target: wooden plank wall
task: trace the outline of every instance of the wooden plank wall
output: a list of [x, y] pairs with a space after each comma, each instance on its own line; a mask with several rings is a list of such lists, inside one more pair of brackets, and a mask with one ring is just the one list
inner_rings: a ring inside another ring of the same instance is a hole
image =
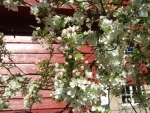
[[[31, 4], [37, 4], [36, 0], [25, 0], [24, 1]], [[124, 0], [123, 3], [124, 4], [130, 4], [130, 0]], [[37, 0], [38, 1], [45, 1], [43, 0]], [[107, 0], [109, 1], [111, 0]], [[49, 0], [47, 0], [47, 1], [48, 1]]]
[[[31, 38], [33, 37], [29, 36], [16, 36], [16, 38], [13, 37], [15, 36], [5, 36], [6, 46], [8, 50], [12, 51], [12, 59], [19, 69], [15, 68], [10, 71], [13, 73], [25, 73], [25, 76], [28, 77], [32, 78], [32, 80], [35, 80], [39, 75], [36, 71], [37, 66], [35, 64], [37, 60], [49, 59], [49, 52], [39, 44], [37, 43], [32, 43]], [[36, 113], [36, 110], [46, 110], [51, 109], [51, 112], [55, 112], [64, 107], [66, 105], [64, 104], [57, 104], [57, 102], [52, 100], [49, 95], [50, 95], [51, 91], [49, 90], [41, 90], [40, 92], [43, 96], [43, 103], [41, 104], [37, 103], [33, 105], [33, 109], [34, 109]], [[23, 102], [22, 97], [19, 93], [15, 97], [10, 100], [10, 104], [9, 109], [12, 110], [16, 110], [25, 109], [23, 106]], [[63, 62], [64, 58], [60, 56], [56, 50], [55, 52], [56, 54], [54, 55], [53, 62], [55, 62], [57, 58], [58, 59], [57, 62]], [[0, 73], [6, 75], [10, 73], [6, 70], [1, 68]], [[6, 58], [4, 58], [4, 62], [9, 64], [8, 59]], [[57, 47], [59, 45], [54, 44], [54, 46], [56, 46]], [[39, 111], [37, 112], [39, 113]]]
[[[37, 24], [33, 15], [30, 15], [30, 8], [28, 7], [19, 7], [19, 12], [8, 11], [7, 9], [2, 6], [0, 6], [0, 32], [4, 32], [6, 36], [5, 35], [6, 46], [8, 50], [12, 51], [12, 59], [13, 61], [19, 69], [15, 68], [10, 71], [13, 73], [24, 73], [26, 77], [31, 77], [33, 81], [34, 80], [38, 77], [39, 77], [39, 75], [36, 71], [37, 67], [35, 64], [37, 60], [41, 60], [48, 59], [49, 57], [49, 51], [45, 49], [46, 45], [43, 49], [42, 46], [38, 43], [32, 43], [31, 39], [32, 37], [31, 36], [33, 29], [30, 28], [29, 25], [42, 26], [38, 24]], [[37, 103], [33, 105], [33, 110], [32, 108], [33, 113], [54, 113], [58, 112], [63, 108], [65, 107], [66, 103], [63, 103], [59, 104], [55, 101], [52, 100], [49, 95], [50, 95], [51, 91], [49, 90], [40, 90], [40, 92], [43, 96], [43, 103], [41, 104]], [[12, 113], [13, 110], [27, 110], [29, 109], [23, 107], [23, 103], [22, 96], [18, 93], [17, 95], [10, 100], [10, 104], [9, 109], [0, 112], [7, 113]], [[64, 62], [64, 58], [62, 54], [56, 50], [59, 46], [59, 44], [52, 44], [55, 48], [54, 55], [51, 63], [57, 62], [62, 63]], [[69, 16], [73, 14], [74, 10], [64, 8], [60, 10], [58, 10], [58, 13], [61, 13]], [[91, 51], [91, 52], [85, 55], [85, 59], [87, 59], [91, 62], [93, 61], [94, 57], [93, 51]], [[81, 50], [83, 53], [88, 52], [91, 48], [84, 45]], [[5, 75], [9, 74], [7, 70], [3, 69], [0, 69], [0, 74], [4, 74]], [[35, 4], [35, 0], [26, 0], [28, 3]], [[15, 33], [15, 38], [14, 38], [13, 34], [14, 35], [11, 31], [13, 28], [16, 32]], [[7, 58], [4, 58], [4, 61], [9, 64], [10, 63]], [[67, 113], [70, 111], [68, 110], [67, 110], [63, 113]], [[126, 3], [126, 0], [125, 1], [124, 3]]]
[[[49, 57], [49, 52], [50, 51], [46, 50], [46, 45], [43, 49], [42, 46], [38, 43], [32, 43], [32, 37], [31, 37], [33, 29], [30, 28], [29, 25], [39, 26], [43, 26], [36, 23], [34, 16], [30, 15], [30, 11], [29, 7], [19, 7], [19, 12], [15, 12], [8, 10], [2, 6], [0, 6], [0, 32], [4, 32], [5, 36], [5, 40], [7, 49], [11, 51], [13, 53], [11, 58], [18, 68], [15, 68], [11, 69], [12, 74], [13, 73], [24, 73], [25, 77], [29, 77], [33, 79], [30, 80], [34, 80], [39, 77], [39, 75], [36, 71], [37, 67], [35, 64], [37, 60], [41, 60], [48, 59]], [[66, 104], [65, 103], [59, 104], [55, 101], [52, 100], [49, 95], [50, 95], [51, 91], [49, 90], [40, 90], [40, 92], [43, 96], [43, 103], [41, 104], [37, 103], [33, 105], [33, 110], [31, 110], [35, 113], [54, 113], [59, 111], [63, 108], [64, 108]], [[27, 110], [29, 109], [23, 107], [23, 103], [22, 96], [18, 93], [17, 95], [10, 100], [10, 104], [9, 109], [0, 112], [6, 113], [10, 113], [14, 110]], [[52, 63], [56, 62], [63, 63], [64, 59], [63, 54], [62, 54], [56, 50], [59, 46], [59, 44], [53, 44], [53, 45], [55, 49], [51, 64]], [[57, 12], [70, 15], [72, 15], [73, 11], [74, 10], [72, 10], [65, 9]], [[91, 63], [94, 58], [93, 52], [91, 52], [85, 56], [85, 59], [88, 59]], [[5, 69], [0, 69], [0, 74], [7, 75], [10, 73]], [[87, 52], [91, 49], [90, 48], [84, 45], [81, 51], [83, 52]], [[8, 59], [4, 58], [5, 63], [10, 63]], [[13, 34], [12, 29], [16, 31], [15, 34], [16, 35], [14, 38], [14, 32]], [[67, 113], [68, 111], [64, 112]]]
[[[32, 78], [31, 80], [34, 80], [39, 77], [39, 75], [36, 71], [35, 69], [39, 68], [36, 65], [36, 61], [41, 60], [48, 59], [49, 57], [49, 51], [45, 49], [48, 47], [44, 46], [43, 47], [38, 43], [32, 43], [31, 36], [15, 36], [15, 39], [14, 36], [10, 35], [11, 36], [5, 36], [6, 48], [10, 51], [12, 52], [11, 58], [12, 58], [13, 63], [15, 63], [18, 68], [15, 68], [11, 69], [11, 72], [14, 73], [24, 73], [26, 78], [27, 77]], [[54, 113], [59, 111], [63, 108], [64, 108], [66, 104], [64, 103], [59, 104], [55, 101], [52, 100], [49, 95], [51, 94], [51, 90], [40, 90], [40, 92], [43, 96], [43, 100], [42, 104], [36, 103], [34, 104], [32, 110], [33, 108], [34, 113]], [[19, 110], [28, 109], [23, 107], [23, 97], [18, 93], [17, 95], [10, 100], [10, 105], [8, 110], [4, 111], [1, 111], [6, 113], [10, 110]], [[57, 49], [61, 45], [57, 44], [53, 44], [54, 49], [54, 53], [52, 58], [52, 62], [51, 63], [57, 62], [59, 63], [63, 63], [64, 61], [63, 53], [62, 55]], [[94, 57], [92, 50], [91, 52], [85, 55], [85, 59], [87, 59], [91, 62], [93, 61]], [[84, 45], [81, 50], [84, 53], [86, 53], [91, 50], [91, 48]], [[5, 69], [0, 69], [0, 74], [7, 75], [10, 73]], [[8, 64], [10, 63], [8, 59], [4, 57], [3, 61]], [[67, 110], [66, 113], [68, 112]]]

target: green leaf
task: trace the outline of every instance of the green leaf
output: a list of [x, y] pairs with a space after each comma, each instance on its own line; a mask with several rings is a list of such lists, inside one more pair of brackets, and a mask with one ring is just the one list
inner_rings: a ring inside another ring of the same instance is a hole
[[103, 30], [106, 34], [109, 30], [110, 31], [111, 30], [107, 27], [104, 27]]
[[148, 50], [150, 50], [150, 43], [149, 43], [146, 48]]
[[76, 37], [76, 39], [78, 39], [82, 37], [84, 35], [82, 34], [78, 34]]
[[64, 25], [65, 20], [63, 16], [62, 15], [60, 23], [58, 23], [59, 27], [63, 27]]
[[94, 89], [90, 89], [92, 90], [89, 90], [89, 92], [96, 92], [98, 91]]
[[128, 19], [127, 15], [123, 14], [120, 14], [118, 17], [119, 22], [123, 22], [124, 24], [129, 22], [129, 17]]
[[110, 110], [106, 110], [102, 113], [110, 113]]
[[112, 78], [116, 78], [117, 75], [116, 74], [112, 74], [111, 77]]
[[74, 57], [78, 59], [79, 58], [84, 58], [84, 56], [83, 55], [78, 53], [79, 54], [75, 54]]
[[82, 46], [77, 46], [76, 48], [77, 50], [82, 48]]
[[28, 26], [35, 29], [36, 27], [32, 25], [30, 25]]
[[121, 0], [112, 0], [112, 3], [118, 4], [120, 1]]

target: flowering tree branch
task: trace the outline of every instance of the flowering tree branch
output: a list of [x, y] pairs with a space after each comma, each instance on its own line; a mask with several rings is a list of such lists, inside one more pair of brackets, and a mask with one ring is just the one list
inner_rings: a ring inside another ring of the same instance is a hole
[[[32, 37], [33, 35], [33, 41], [38, 41], [42, 44], [47, 44], [50, 56], [48, 60], [36, 62], [39, 69], [36, 71], [40, 74], [40, 78], [33, 82], [19, 76], [15, 75], [15, 81], [12, 77], [0, 76], [1, 80], [0, 83], [7, 87], [3, 89], [3, 97], [0, 97], [0, 101], [3, 105], [0, 109], [6, 108], [5, 100], [9, 99], [14, 96], [17, 91], [22, 87], [22, 91], [24, 96], [24, 103], [25, 107], [31, 108], [35, 102], [41, 102], [42, 96], [38, 93], [40, 89], [53, 89], [52, 98], [60, 102], [66, 102], [68, 103], [64, 109], [59, 112], [64, 112], [68, 107], [72, 108], [72, 112], [79, 111], [83, 111], [87, 113], [104, 112], [104, 113], [109, 111], [102, 106], [101, 95], [107, 95], [103, 88], [107, 86], [109, 94], [112, 94], [116, 96], [122, 95], [122, 91], [129, 82], [125, 80], [130, 77], [132, 81], [136, 81], [137, 86], [144, 85], [141, 83], [150, 84], [149, 70], [150, 66], [149, 60], [150, 40], [149, 36], [150, 32], [149, 12], [150, 8], [149, 2], [141, 0], [136, 1], [132, 0], [130, 4], [125, 8], [123, 6], [123, 0], [120, 1], [112, 0], [107, 3], [106, 1], [98, 0], [91, 0], [93, 1], [85, 0], [51, 0], [47, 2], [39, 2], [35, 5], [28, 4], [31, 10], [30, 12], [34, 15], [37, 22], [44, 25], [43, 29], [35, 25]], [[56, 62], [50, 65], [54, 51], [52, 44], [54, 42], [58, 42], [60, 46], [59, 45], [58, 51], [63, 55], [65, 59], [64, 63], [58, 63]], [[24, 1], [16, 0], [8, 0], [1, 3], [7, 8], [14, 11], [18, 11], [18, 5], [25, 5]], [[134, 97], [143, 97], [142, 101], [138, 101], [141, 107], [148, 105], [149, 94], [136, 93]], [[58, 14], [56, 9], [60, 10], [64, 6], [74, 9], [72, 16], [68, 16], [63, 14]], [[91, 50], [84, 52], [81, 51], [83, 45], [88, 44]], [[86, 59], [85, 56], [93, 51], [95, 58], [91, 61], [89, 60], [90, 56], [89, 55]], [[5, 49], [3, 49], [5, 46], [2, 41], [0, 58], [2, 59]], [[111, 8], [116, 1], [119, 5], [115, 8]], [[134, 111], [136, 111], [131, 102], [130, 104]], [[92, 72], [92, 67], [96, 68], [94, 72]], [[3, 65], [5, 64], [1, 61], [0, 61]], [[125, 65], [129, 63], [129, 66]], [[13, 85], [13, 88], [9, 87]]]

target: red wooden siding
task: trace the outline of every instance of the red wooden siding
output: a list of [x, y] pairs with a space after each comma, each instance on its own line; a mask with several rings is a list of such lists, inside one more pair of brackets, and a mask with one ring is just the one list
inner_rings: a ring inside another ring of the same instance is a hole
[[[23, 73], [25, 74], [24, 77], [28, 77], [31, 78], [31, 82], [32, 81], [39, 77], [39, 75], [36, 71], [37, 67], [38, 68], [35, 63], [36, 63], [37, 60], [42, 60], [50, 58], [49, 51], [45, 49], [47, 48], [46, 44], [43, 48], [39, 43], [32, 43], [31, 36], [16, 36], [14, 39], [14, 36], [5, 36], [6, 48], [11, 51], [12, 51], [12, 60], [16, 65], [19, 68], [15, 68], [11, 69], [11, 72], [14, 73]], [[42, 104], [38, 103], [35, 103], [33, 106], [32, 111], [35, 113], [54, 113], [59, 111], [63, 108], [64, 108], [66, 104], [64, 103], [62, 103], [60, 104], [55, 101], [52, 100], [49, 95], [50, 95], [52, 91], [50, 90], [40, 90], [40, 92], [43, 96], [43, 100]], [[27, 108], [24, 108], [23, 105], [23, 98], [19, 92], [16, 96], [11, 99], [9, 103], [10, 103], [9, 109], [2, 112], [9, 113], [10, 111], [11, 110], [27, 110]], [[54, 53], [52, 58], [52, 62], [51, 63], [57, 62], [62, 63], [64, 62], [64, 58], [62, 53], [57, 49], [61, 45], [57, 44], [53, 44], [54, 49]], [[91, 48], [86, 45], [84, 45], [81, 49], [80, 51], [83, 53], [87, 53], [87, 52], [89, 53], [85, 55], [85, 59], [90, 60], [88, 61], [92, 62], [94, 58], [93, 52], [91, 49]], [[0, 73], [6, 75], [10, 73], [5, 69], [0, 69]], [[8, 59], [5, 56], [3, 59], [4, 62], [9, 64], [10, 63]], [[65, 113], [69, 112], [70, 111], [66, 111]]]
[[[5, 36], [6, 45], [7, 49], [11, 51], [13, 53], [11, 58], [18, 68], [15, 68], [11, 69], [12, 74], [13, 73], [24, 73], [25, 77], [29, 77], [33, 79], [30, 80], [34, 80], [39, 77], [39, 75], [36, 71], [37, 67], [35, 64], [37, 60], [42, 60], [47, 59], [51, 56], [49, 56], [49, 51], [45, 49], [46, 45], [43, 49], [42, 46], [38, 43], [32, 43], [31, 39], [32, 37], [31, 36], [33, 29], [28, 26], [30, 25], [41, 26], [36, 23], [34, 15], [30, 15], [30, 8], [28, 7], [19, 7], [19, 12], [17, 12], [9, 11], [2, 6], [0, 6], [0, 33], [1, 31], [11, 36]], [[33, 110], [32, 108], [33, 113], [54, 113], [58, 112], [65, 107], [65, 103], [60, 104], [55, 101], [52, 100], [49, 95], [53, 91], [49, 90], [40, 90], [40, 92], [43, 96], [43, 103], [41, 104], [37, 103], [33, 105]], [[18, 93], [15, 97], [10, 100], [10, 104], [9, 109], [0, 112], [7, 113], [12, 113], [13, 110], [26, 110], [28, 109], [23, 107], [23, 101], [22, 96]], [[63, 63], [64, 61], [63, 53], [62, 55], [57, 49], [59, 46], [59, 44], [53, 44], [54, 48], [54, 53], [51, 64], [52, 63], [56, 62]], [[81, 52], [86, 53], [90, 51], [89, 53], [85, 55], [85, 59], [90, 60], [88, 61], [92, 62], [94, 58], [93, 51], [91, 51], [91, 48], [84, 45], [81, 50]], [[60, 10], [57, 10], [58, 13], [60, 13], [68, 15], [72, 15], [74, 11], [74, 10], [70, 9], [66, 9], [66, 7], [65, 7]], [[4, 69], [0, 69], [0, 74], [6, 75], [10, 73], [8, 71]], [[35, 0], [24, 0], [27, 2], [33, 4], [37, 3], [36, 2]], [[14, 38], [13, 34], [11, 31], [13, 28], [16, 32], [16, 38]], [[4, 58], [4, 62], [9, 64], [10, 63], [7, 58]], [[70, 111], [68, 110], [67, 110], [63, 113], [67, 113]]]
[[[32, 44], [31, 38], [33, 37], [29, 36], [31, 37], [25, 36], [16, 36], [16, 38], [15, 38], [12, 36], [6, 36], [5, 39], [7, 40], [5, 40], [7, 44], [6, 45], [7, 49], [13, 52], [12, 57], [13, 62], [17, 64], [15, 65], [19, 68], [15, 68], [11, 70], [14, 73], [19, 73], [20, 71], [21, 70], [24, 74], [25, 72], [25, 77], [29, 77], [33, 79], [30, 80], [34, 80], [39, 77], [39, 76], [35, 69], [37, 69], [37, 67], [35, 64], [37, 60], [49, 59], [49, 55], [48, 50], [45, 50], [40, 44], [34, 43]], [[43, 96], [43, 102], [42, 104], [36, 103], [33, 106], [33, 111], [35, 108], [35, 113], [37, 112], [39, 113], [38, 109], [41, 110], [50, 110], [51, 113], [55, 113], [57, 110], [57, 112], [63, 108], [64, 108], [65, 104], [59, 104], [55, 101], [53, 101], [50, 97], [51, 90], [41, 90], [40, 92]], [[24, 108], [23, 103], [23, 98], [19, 93], [9, 101], [10, 105], [10, 107], [9, 105], [10, 110], [15, 110], [26, 109], [28, 108]], [[55, 62], [63, 62], [64, 60], [60, 53], [59, 55], [58, 52], [55, 48], [55, 53], [52, 61]], [[3, 69], [1, 69], [0, 72], [2, 74], [8, 74], [8, 71]], [[9, 63], [7, 58], [3, 58], [4, 62]], [[54, 45], [56, 49], [59, 45], [57, 44], [54, 44]]]
[[[31, 4], [37, 4], [36, 0], [25, 0], [24, 1]], [[127, 5], [125, 4], [130, 4], [130, 0], [124, 0], [123, 3], [123, 4]], [[38, 1], [44, 1], [42, 0], [37, 0]], [[107, 0], [109, 1], [111, 0]], [[91, 0], [91, 1], [92, 1], [93, 0]]]

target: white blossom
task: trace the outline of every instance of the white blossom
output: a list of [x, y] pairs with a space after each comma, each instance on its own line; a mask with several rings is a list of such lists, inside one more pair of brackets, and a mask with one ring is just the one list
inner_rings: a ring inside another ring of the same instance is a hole
[[91, 72], [87, 70], [85, 70], [85, 73], [86, 77], [91, 78], [92, 78], [92, 72]]
[[68, 88], [67, 95], [70, 95], [72, 99], [73, 98], [74, 98], [76, 93], [76, 89], [72, 88]]

